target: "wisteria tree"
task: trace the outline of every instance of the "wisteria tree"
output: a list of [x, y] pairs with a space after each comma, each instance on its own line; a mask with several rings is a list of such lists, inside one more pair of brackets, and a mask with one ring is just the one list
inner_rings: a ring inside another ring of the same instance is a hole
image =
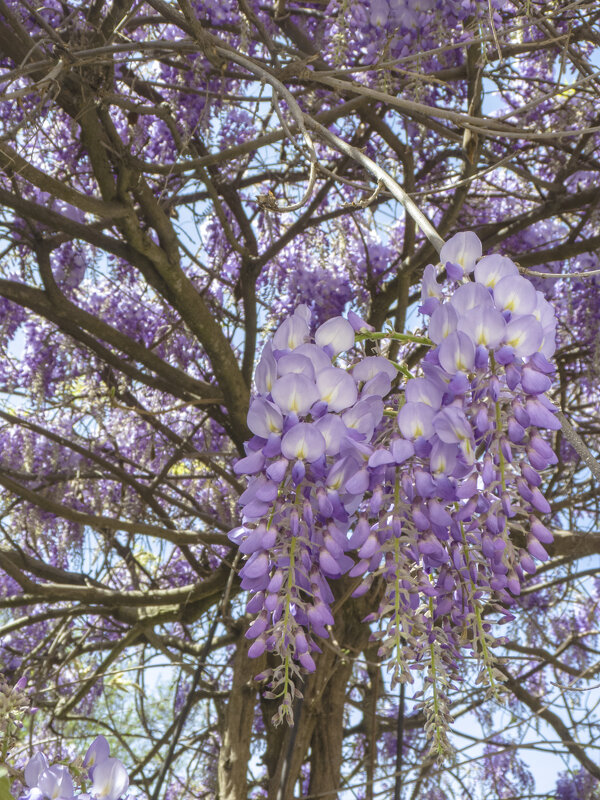
[[[0, 798], [187, 798], [222, 800], [313, 798], [594, 798], [599, 796], [600, 405], [600, 5], [591, 0], [0, 0], [1, 113], [0, 439]], [[538, 754], [550, 757], [547, 787], [534, 786]]]

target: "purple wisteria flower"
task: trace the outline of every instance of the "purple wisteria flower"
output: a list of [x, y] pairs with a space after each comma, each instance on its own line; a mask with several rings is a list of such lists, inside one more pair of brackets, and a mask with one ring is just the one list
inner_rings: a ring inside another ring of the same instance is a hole
[[[129, 786], [129, 778], [126, 768], [118, 759], [110, 757], [109, 744], [104, 736], [98, 736], [88, 749], [83, 760], [83, 765], [92, 783], [88, 791], [77, 795], [78, 800], [118, 800], [125, 795]], [[74, 780], [68, 768], [62, 764], [50, 765], [44, 753], [36, 752], [25, 766], [24, 775], [28, 791], [23, 798], [29, 800], [70, 800], [76, 796]]]
[[331, 581], [347, 574], [355, 581], [354, 596], [368, 592], [376, 575], [383, 580], [383, 599], [377, 612], [370, 615], [381, 658], [389, 660], [393, 681], [412, 681], [413, 668], [426, 669], [436, 684], [436, 701], [422, 700], [432, 730], [444, 729], [449, 718], [444, 699], [457, 674], [461, 648], [467, 647], [482, 655], [487, 682], [501, 679], [490, 654], [494, 641], [491, 622], [481, 614], [485, 600], [505, 623], [525, 575], [535, 571], [534, 559], [546, 560], [552, 535], [540, 518], [552, 511], [540, 489], [542, 471], [557, 459], [540, 432], [559, 428], [554, 407], [546, 397], [554, 369], [547, 359], [554, 351], [555, 319], [547, 302], [504, 255], [484, 255], [476, 234], [462, 233], [447, 241], [440, 254], [450, 282], [441, 285], [434, 265], [424, 271], [421, 312], [428, 318], [430, 348], [421, 365], [421, 373], [393, 392], [399, 369], [382, 355], [332, 361], [353, 346], [356, 329], [368, 337], [368, 330], [338, 316], [320, 325], [311, 339], [308, 311], [302, 306], [282, 324], [264, 350], [256, 372], [257, 396], [249, 407], [248, 424], [254, 435], [235, 471], [252, 477], [240, 500], [243, 524], [229, 535], [248, 559], [240, 572], [242, 587], [252, 593], [246, 610], [257, 617], [246, 634], [251, 640], [250, 657], [268, 651], [280, 654], [282, 666], [261, 675], [270, 681], [268, 696], [282, 699], [279, 719], [289, 715], [300, 669], [315, 670], [316, 637], [325, 637], [333, 623]]

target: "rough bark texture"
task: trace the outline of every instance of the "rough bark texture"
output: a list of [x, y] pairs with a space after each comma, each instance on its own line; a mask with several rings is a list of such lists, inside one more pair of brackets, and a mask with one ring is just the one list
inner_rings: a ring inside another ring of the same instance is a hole
[[237, 642], [233, 664], [233, 675], [231, 691], [225, 712], [223, 740], [219, 753], [218, 772], [218, 800], [246, 800], [248, 793], [247, 771], [250, 758], [250, 747], [257, 691], [257, 686], [252, 677], [264, 668], [264, 658], [250, 660], [247, 655], [248, 648], [251, 643], [241, 634]]

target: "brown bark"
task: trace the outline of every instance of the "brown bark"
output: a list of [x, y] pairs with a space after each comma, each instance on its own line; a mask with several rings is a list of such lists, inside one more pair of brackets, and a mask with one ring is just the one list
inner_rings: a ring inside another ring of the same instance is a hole
[[250, 643], [241, 633], [238, 639], [233, 664], [232, 686], [224, 717], [223, 736], [218, 765], [218, 800], [246, 800], [248, 793], [247, 771], [250, 758], [250, 747], [257, 691], [257, 686], [252, 677], [263, 669], [265, 658], [250, 660], [247, 655]]

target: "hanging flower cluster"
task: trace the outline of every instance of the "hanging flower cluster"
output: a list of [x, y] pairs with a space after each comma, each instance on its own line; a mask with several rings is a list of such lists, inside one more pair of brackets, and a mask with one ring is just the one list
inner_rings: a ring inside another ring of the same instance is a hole
[[[248, 632], [251, 657], [267, 650], [279, 654], [282, 666], [261, 676], [270, 681], [269, 696], [282, 698], [279, 718], [290, 715], [296, 679], [303, 670], [314, 671], [315, 636], [328, 636], [327, 626], [334, 625], [331, 581], [346, 574], [355, 580], [354, 596], [366, 592], [377, 579], [384, 595], [378, 611], [367, 618], [374, 626], [381, 657], [389, 660], [393, 681], [412, 681], [413, 670], [426, 670], [424, 706], [437, 750], [445, 749], [440, 732], [448, 725], [447, 692], [458, 672], [459, 652], [467, 646], [481, 659], [490, 685], [499, 677], [490, 654], [491, 624], [484, 614], [484, 602], [505, 620], [525, 574], [535, 571], [534, 558], [544, 560], [551, 534], [538, 517], [551, 511], [540, 489], [542, 471], [557, 459], [539, 430], [559, 428], [555, 410], [544, 394], [550, 388], [556, 323], [552, 307], [508, 258], [498, 255], [482, 256], [481, 243], [472, 232], [454, 236], [439, 254], [448, 280], [439, 285], [436, 267], [429, 265], [424, 272], [421, 313], [429, 318], [428, 337], [368, 332], [357, 316], [336, 317], [319, 326], [311, 340], [309, 311], [301, 305], [267, 343], [255, 375], [258, 395], [249, 408], [248, 423], [254, 435], [235, 471], [252, 476], [241, 500], [243, 524], [229, 535], [249, 558], [241, 571], [242, 587], [252, 592], [247, 611], [257, 616]], [[399, 374], [411, 375], [382, 356], [340, 359], [360, 339], [382, 340], [387, 337], [429, 345], [418, 375], [397, 386]]]

